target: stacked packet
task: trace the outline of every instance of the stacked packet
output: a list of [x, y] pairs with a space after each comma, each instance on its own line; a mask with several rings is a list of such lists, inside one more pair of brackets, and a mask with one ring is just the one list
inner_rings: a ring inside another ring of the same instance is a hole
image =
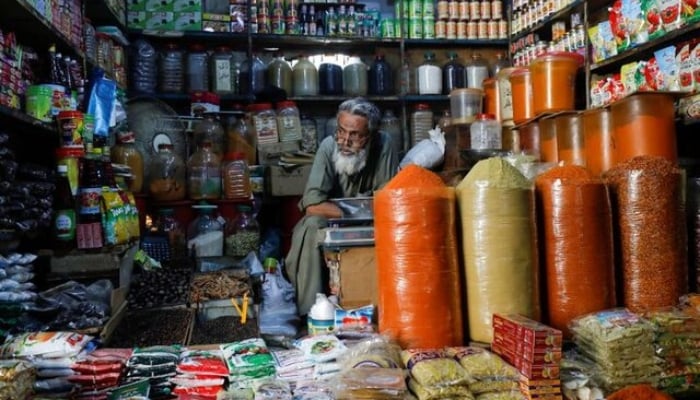
[[269, 380], [275, 376], [275, 362], [264, 340], [260, 338], [254, 338], [226, 344], [222, 344], [220, 347], [228, 369], [230, 385], [235, 388], [252, 388], [256, 382]]
[[408, 387], [419, 400], [457, 398], [465, 400], [475, 399], [468, 387], [472, 380], [466, 371], [455, 359], [451, 357], [442, 349], [408, 349], [401, 352], [402, 361], [409, 372]]
[[167, 396], [173, 394], [173, 384], [169, 381], [177, 375], [177, 367], [182, 350], [180, 346], [153, 346], [151, 347], [135, 349], [127, 363], [126, 383], [132, 383], [147, 379], [150, 386], [150, 396], [155, 398]]
[[21, 360], [0, 360], [0, 400], [5, 400], [28, 399], [32, 393], [32, 388], [36, 372], [34, 368], [29, 362]]
[[81, 356], [78, 361], [71, 366], [73, 374], [67, 379], [78, 386], [78, 392], [73, 398], [83, 400], [106, 400], [108, 396], [108, 392], [117, 387], [123, 377], [125, 370], [126, 363], [132, 353], [132, 349], [114, 349], [107, 348], [96, 350], [84, 356]]
[[521, 374], [514, 367], [506, 362], [499, 356], [481, 347], [467, 346], [447, 347], [445, 351], [447, 355], [455, 359], [466, 371], [471, 378], [469, 388], [477, 400], [497, 399], [502, 400], [526, 400], [526, 396], [518, 390]]
[[177, 376], [170, 381], [176, 385], [173, 392], [180, 398], [186, 398], [195, 397], [199, 400], [216, 400], [218, 395], [222, 393], [225, 382], [225, 378], [229, 375], [229, 371], [220, 351], [207, 351], [193, 350], [183, 352], [177, 367]]

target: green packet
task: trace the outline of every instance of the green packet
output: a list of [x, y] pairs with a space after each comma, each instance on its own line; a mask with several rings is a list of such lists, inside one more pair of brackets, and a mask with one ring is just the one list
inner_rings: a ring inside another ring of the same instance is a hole
[[107, 400], [146, 400], [149, 398], [150, 390], [149, 379], [144, 379], [142, 380], [136, 381], [116, 388], [108, 393]]

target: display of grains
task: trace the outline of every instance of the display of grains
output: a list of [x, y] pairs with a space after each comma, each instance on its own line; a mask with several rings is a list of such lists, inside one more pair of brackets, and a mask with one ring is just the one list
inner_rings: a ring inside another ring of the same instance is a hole
[[502, 158], [490, 158], [478, 162], [456, 188], [457, 199], [459, 204], [466, 282], [467, 304], [470, 338], [475, 341], [490, 343], [493, 338], [492, 317], [493, 313], [518, 314], [533, 319], [540, 319], [538, 282], [537, 278], [538, 264], [534, 190], [532, 183], [515, 168]]
[[203, 320], [197, 319], [194, 325], [189, 345], [196, 345], [220, 343], [229, 343], [254, 338], [259, 336], [259, 332], [257, 320], [248, 318], [245, 324], [241, 324], [241, 318], [238, 316], [223, 316], [209, 320]]
[[[159, 307], [164, 306], [185, 304], [188, 299], [192, 269], [181, 265], [173, 268], [165, 268], [149, 271], [145, 271], [136, 276], [130, 286], [127, 298], [130, 309], [139, 309]], [[170, 263], [174, 265], [177, 261]]]
[[584, 167], [568, 165], [555, 167], [540, 175], [536, 180], [536, 191], [539, 216], [538, 224], [541, 234], [541, 248], [544, 265], [544, 283], [546, 287], [545, 318], [551, 326], [562, 331], [568, 336], [568, 325], [572, 319], [582, 315], [614, 307], [616, 303], [615, 292], [612, 220], [612, 212], [607, 188], [601, 179], [596, 177]]
[[243, 270], [234, 270], [230, 271], [220, 271], [209, 273], [196, 274], [192, 280], [189, 298], [192, 303], [210, 300], [229, 299], [239, 297], [250, 291], [250, 287], [248, 283], [249, 276], [247, 272]]
[[194, 310], [183, 308], [171, 308], [169, 309], [156, 309], [131, 312], [122, 320], [113, 334], [110, 345], [117, 348], [128, 348], [175, 344], [186, 345], [194, 317]]
[[255, 231], [244, 231], [242, 230], [226, 236], [225, 241], [225, 254], [236, 257], [245, 257], [249, 252], [257, 250], [260, 242], [260, 233]]
[[606, 173], [604, 177], [613, 193], [614, 216], [613, 220], [619, 237], [619, 252], [621, 259], [622, 304], [634, 312], [641, 312], [660, 307], [674, 306], [681, 295], [687, 293], [686, 225], [683, 194], [683, 173], [673, 163], [661, 157], [649, 156], [638, 156], [616, 166]]

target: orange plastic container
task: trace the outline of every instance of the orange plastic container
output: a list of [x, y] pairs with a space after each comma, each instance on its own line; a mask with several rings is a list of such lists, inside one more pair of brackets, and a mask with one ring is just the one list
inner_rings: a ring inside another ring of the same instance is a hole
[[518, 68], [510, 74], [509, 78], [511, 87], [513, 110], [513, 119], [516, 124], [522, 123], [531, 118], [534, 117], [533, 106], [533, 94], [530, 69], [524, 68]]
[[494, 78], [488, 78], [483, 81], [484, 99], [484, 113], [489, 114], [493, 114], [499, 122], [501, 119], [501, 113], [500, 96], [498, 84], [498, 80]]
[[575, 108], [575, 83], [577, 70], [583, 65], [583, 57], [577, 53], [565, 52], [549, 52], [533, 60], [529, 67], [531, 74], [533, 94], [533, 109], [535, 114], [546, 112], [552, 112], [570, 110]]
[[532, 122], [519, 127], [520, 145], [520, 150], [524, 153], [528, 155], [532, 155], [538, 158], [540, 157], [540, 126], [538, 122]]
[[549, 118], [544, 118], [539, 120], [540, 144], [540, 161], [547, 163], [549, 162], [558, 163], [558, 152], [557, 137], [555, 119], [551, 117]]
[[611, 168], [614, 164], [613, 128], [611, 112], [609, 108], [599, 108], [587, 111], [582, 114], [583, 124], [586, 166], [593, 174], [599, 175]]
[[613, 125], [613, 140], [615, 147], [615, 164], [620, 163], [640, 155], [650, 155], [663, 157], [673, 162], [677, 162], [677, 142], [674, 118], [674, 98], [669, 94], [651, 92], [634, 94], [612, 104], [611, 108]]
[[580, 113], [570, 113], [568, 114], [559, 115], [553, 119], [556, 126], [558, 160], [566, 165], [576, 165], [585, 166], [585, 152], [582, 119]]

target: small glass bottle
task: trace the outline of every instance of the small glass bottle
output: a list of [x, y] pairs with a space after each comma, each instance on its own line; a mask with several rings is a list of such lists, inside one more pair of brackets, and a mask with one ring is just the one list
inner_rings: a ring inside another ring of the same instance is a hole
[[252, 212], [252, 208], [248, 205], [241, 204], [236, 207], [238, 213], [234, 221], [227, 228], [225, 241], [226, 255], [236, 257], [245, 257], [251, 252], [258, 253], [260, 241], [260, 227]]
[[53, 220], [53, 234], [54, 250], [67, 252], [75, 248], [76, 242], [76, 205], [73, 197], [67, 175], [68, 169], [66, 165], [58, 165], [58, 173], [56, 181], [56, 188], [53, 200], [54, 219]]
[[190, 158], [187, 164], [189, 197], [194, 200], [217, 199], [221, 197], [221, 161], [217, 154], [213, 152], [212, 143], [209, 141], [204, 141], [197, 150]]
[[502, 133], [500, 123], [496, 120], [493, 114], [477, 114], [476, 119], [470, 126], [470, 144], [472, 150], [487, 150], [502, 149]]
[[149, 166], [149, 192], [154, 201], [175, 201], [184, 199], [186, 195], [186, 168], [183, 160], [173, 151], [175, 147], [171, 144], [159, 144], [158, 151]]

